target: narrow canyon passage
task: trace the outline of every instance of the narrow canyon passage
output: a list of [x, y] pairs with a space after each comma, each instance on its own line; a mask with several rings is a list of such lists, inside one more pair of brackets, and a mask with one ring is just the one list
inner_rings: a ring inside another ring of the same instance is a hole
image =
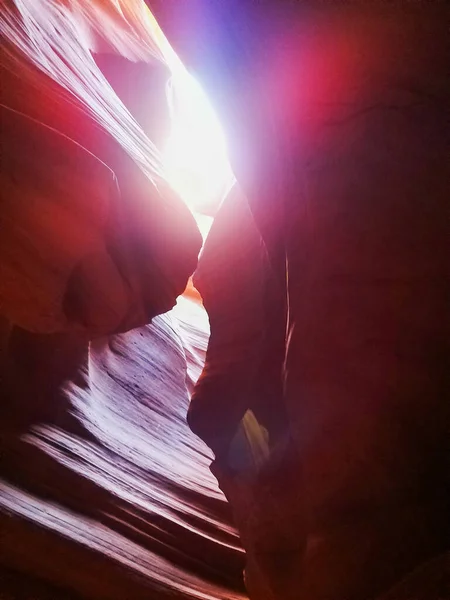
[[[209, 469], [210, 451], [187, 427], [188, 388], [198, 376], [206, 351], [208, 323], [200, 306], [190, 299], [180, 298], [176, 307], [166, 315], [155, 318], [151, 325], [92, 342], [89, 348], [75, 340], [54, 336], [52, 340], [29, 339], [25, 332], [15, 332], [13, 341], [22, 360], [24, 351], [36, 366], [33, 373], [16, 370], [14, 376], [28, 381], [21, 397], [14, 396], [14, 414], [18, 420], [3, 436], [0, 504], [3, 554], [8, 568], [18, 572], [14, 579], [5, 573], [6, 589], [11, 588], [11, 599], [33, 592], [33, 598], [64, 598], [68, 588], [84, 598], [144, 598], [152, 597], [209, 598], [244, 598], [239, 592], [244, 557], [226, 504]], [[52, 398], [52, 405], [33, 390], [50, 378], [44, 367], [49, 363], [56, 379], [71, 361], [78, 376], [65, 380], [65, 388]], [[60, 586], [60, 591], [39, 595], [39, 587], [23, 574]], [[46, 401], [40, 414], [37, 402]], [[31, 394], [36, 404], [29, 408]], [[32, 356], [33, 346], [40, 356]]]
[[[2, 598], [113, 598], [118, 600], [140, 598], [245, 598], [242, 577], [244, 557], [227, 503], [208, 467], [213, 454], [185, 423], [189, 397], [203, 367], [209, 335], [209, 321], [200, 299], [191, 282], [172, 310], [131, 331], [88, 339], [84, 331], [41, 333], [2, 321], [2, 360], [0, 529], [2, 538], [0, 592]], [[158, 62], [129, 61], [101, 46], [92, 53], [97, 65], [113, 89], [99, 88], [107, 105], [116, 94], [160, 151], [169, 182], [193, 210], [204, 237], [213, 218], [197, 211], [212, 212], [233, 182], [219, 125], [201, 90], [177, 61], [172, 71]], [[5, 103], [39, 117], [39, 97], [34, 98], [37, 108], [30, 108], [32, 97], [26, 82], [22, 90], [10, 76], [11, 48], [5, 43], [2, 51], [3, 83], [9, 82]], [[44, 45], [48, 17], [59, 3], [43, 2], [23, 11], [40, 31]], [[10, 43], [19, 41], [22, 24], [14, 19], [14, 3], [9, 3], [2, 15]], [[79, 135], [79, 142], [99, 151], [95, 135], [84, 132], [80, 115], [71, 134]], [[58, 171], [44, 152], [40, 161], [33, 152], [30, 159], [57, 181]], [[58, 50], [68, 41], [73, 22], [70, 9], [61, 17], [67, 39], [50, 38]], [[46, 286], [46, 273], [35, 263], [34, 286]], [[3, 136], [11, 155], [14, 139], [21, 141], [18, 128], [11, 127], [11, 140]], [[57, 124], [44, 101], [40, 121]], [[61, 215], [49, 212], [53, 227], [62, 227]], [[126, 195], [129, 176], [122, 176], [118, 186]], [[75, 206], [68, 206], [74, 226], [78, 217]], [[19, 57], [19, 69], [27, 69], [27, 57]], [[42, 217], [38, 214], [32, 235], [38, 233]], [[8, 258], [7, 240], [3, 240], [3, 257]], [[102, 263], [94, 276], [103, 281]], [[113, 155], [103, 140], [104, 157]], [[66, 128], [71, 121], [66, 115], [61, 125]], [[86, 63], [78, 63], [84, 78]], [[123, 220], [126, 208], [114, 218]], [[32, 12], [43, 9], [50, 11], [47, 15]], [[152, 237], [152, 227], [144, 235]]]
[[450, 424], [449, 279], [450, 6], [441, 1], [322, 0], [1, 0], [0, 5], [0, 600], [450, 600], [449, 441]]

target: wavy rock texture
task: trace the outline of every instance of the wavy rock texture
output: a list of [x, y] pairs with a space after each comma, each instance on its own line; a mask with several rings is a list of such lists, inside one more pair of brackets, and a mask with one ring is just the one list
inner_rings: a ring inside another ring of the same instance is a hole
[[[161, 160], [153, 143], [161, 145], [169, 124], [164, 88], [170, 75], [145, 24], [148, 17], [141, 2], [120, 2], [127, 22], [117, 9], [119, 3], [38, 1], [2, 3], [2, 182], [0, 254], [0, 322], [1, 440], [0, 519], [1, 540], [0, 597], [5, 598], [90, 598], [94, 599], [183, 598], [236, 600], [242, 597], [243, 554], [225, 500], [208, 468], [211, 457], [209, 449], [188, 429], [186, 418], [189, 396], [203, 365], [209, 331], [208, 317], [195, 293], [178, 299], [195, 267], [202, 240], [192, 215], [163, 181]], [[90, 50], [102, 51], [93, 60]]]
[[[199, 375], [205, 353], [208, 330], [207, 318], [202, 306], [181, 297], [176, 308], [165, 316], [157, 317], [151, 325], [90, 343], [68, 335], [38, 336], [18, 329], [11, 332], [6, 370], [1, 376], [9, 394], [2, 397], [2, 475], [0, 495], [3, 567], [58, 585], [62, 599], [68, 590], [83, 598], [221, 598], [225, 600], [245, 597], [239, 592], [243, 555], [224, 500], [207, 466], [211, 459], [208, 449], [188, 429], [185, 418], [188, 404], [188, 388]], [[13, 598], [19, 597], [20, 586], [9, 572], [5, 583]], [[41, 598], [38, 585], [33, 597]]]
[[[156, 59], [149, 51], [140, 68], [154, 85], [148, 109], [154, 113], [153, 122], [143, 119], [143, 111], [137, 106], [129, 107], [138, 113], [133, 117], [97, 66], [77, 24], [76, 9], [84, 8], [100, 30], [107, 28], [108, 4], [63, 3], [35, 0], [27, 4], [7, 2], [2, 6], [2, 27], [4, 35], [1, 51], [2, 107], [2, 218], [0, 305], [5, 316], [22, 327], [39, 332], [83, 329], [92, 335], [126, 330], [148, 322], [153, 317], [172, 308], [196, 265], [201, 237], [191, 213], [164, 181], [161, 157], [147, 135], [154, 135], [159, 142], [169, 117], [159, 119], [154, 105], [164, 106], [164, 81], [162, 64], [151, 68]], [[118, 26], [112, 29], [111, 37], [126, 33]], [[127, 86], [121, 83], [122, 96]], [[135, 119], [143, 120], [142, 128]]]
[[[211, 320], [210, 342], [205, 314], [193, 292], [165, 316], [196, 266], [200, 237], [190, 214], [165, 188], [157, 152], [129, 112], [141, 120], [145, 114], [114, 75], [122, 59], [104, 57], [109, 51], [144, 62], [158, 56], [138, 2], [100, 3], [8, 0], [2, 4], [2, 28], [7, 32], [2, 49], [3, 111], [6, 129], [1, 270], [2, 465], [0, 495], [4, 589], [10, 597], [131, 599], [135, 598], [245, 599], [240, 582], [243, 555], [223, 497], [208, 469], [209, 463], [231, 505], [246, 554], [246, 587], [253, 600], [366, 600], [370, 598], [438, 600], [448, 597], [448, 372], [448, 128], [448, 9], [359, 2], [333, 10], [328, 3], [311, 3], [299, 12], [299, 3], [234, 3], [234, 12], [203, 0], [183, 4], [180, 47], [212, 93], [229, 133], [234, 171], [240, 183], [220, 209], [195, 275]], [[214, 453], [189, 431], [185, 419], [192, 390], [189, 422]], [[78, 26], [85, 11], [92, 19], [87, 32]], [[121, 23], [117, 6], [124, 8], [129, 23]], [[97, 67], [102, 68], [119, 95], [115, 95]], [[167, 1], [161, 14], [170, 17], [172, 3]], [[59, 164], [56, 178], [44, 167]], [[165, 117], [147, 125], [158, 128]]]

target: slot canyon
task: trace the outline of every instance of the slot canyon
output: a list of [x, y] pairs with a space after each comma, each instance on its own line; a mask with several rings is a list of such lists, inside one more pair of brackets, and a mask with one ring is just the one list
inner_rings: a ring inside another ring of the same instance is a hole
[[0, 342], [0, 600], [450, 600], [450, 3], [435, 0], [0, 0], [1, 59]]

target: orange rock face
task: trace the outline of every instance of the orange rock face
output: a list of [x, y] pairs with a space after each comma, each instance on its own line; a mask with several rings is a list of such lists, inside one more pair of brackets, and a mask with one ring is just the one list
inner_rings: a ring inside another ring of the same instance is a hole
[[[67, 598], [243, 598], [241, 578], [243, 554], [224, 499], [208, 469], [209, 449], [190, 432], [186, 422], [189, 394], [203, 364], [208, 334], [207, 315], [199, 304], [183, 298], [177, 302], [195, 268], [202, 239], [191, 213], [168, 187], [158, 170], [158, 153], [147, 136], [160, 143], [169, 123], [163, 91], [169, 74], [166, 67], [154, 62], [130, 62], [115, 55], [90, 55], [71, 13], [77, 3], [44, 2], [2, 3], [1, 24], [6, 34], [2, 42], [2, 196], [0, 214], [0, 403], [2, 448], [0, 482], [0, 597]], [[100, 10], [100, 25], [108, 24], [107, 3], [88, 3], [86, 10]], [[107, 29], [123, 42], [124, 27]]]
[[[150, 35], [146, 7], [136, 0], [115, 3], [51, 0], [2, 3], [2, 196], [0, 212], [0, 354], [2, 458], [0, 488], [1, 563], [7, 592], [13, 597], [118, 599], [161, 598], [230, 600], [246, 598], [241, 577], [244, 555], [225, 500], [208, 466], [228, 499], [246, 556], [245, 585], [251, 600], [365, 600], [369, 598], [437, 600], [448, 597], [448, 506], [449, 357], [448, 296], [449, 250], [448, 109], [448, 10], [443, 4], [361, 3], [335, 8], [325, 3], [233, 3], [233, 10], [206, 0], [154, 3], [170, 38], [210, 93], [228, 133], [231, 158], [238, 183], [219, 210], [195, 271], [202, 238], [191, 214], [165, 183], [156, 142], [164, 137], [166, 111], [153, 92], [164, 87], [168, 75]], [[29, 575], [26, 585], [18, 583], [20, 573]], [[209, 320], [194, 289], [200, 291]]]
[[[152, 317], [171, 308], [195, 267], [202, 239], [190, 213], [162, 179], [159, 153], [146, 134], [154, 134], [159, 141], [169, 119], [158, 118], [156, 104], [163, 105], [165, 79], [162, 68], [143, 63], [127, 68], [125, 59], [111, 58], [109, 72], [116, 67], [131, 81], [147, 78], [154, 81], [153, 104], [147, 107], [154, 120], [145, 119], [142, 107], [131, 105], [126, 93], [128, 85], [119, 79], [113, 82], [147, 132], [140, 127], [114, 92], [74, 30], [77, 22], [70, 5], [58, 12], [58, 3], [38, 2], [22, 8], [18, 16], [8, 2], [2, 10], [7, 37], [2, 49], [2, 160], [2, 236], [0, 301], [4, 315], [18, 325], [34, 331], [59, 331], [75, 327], [93, 335], [122, 330], [148, 322]], [[35, 39], [27, 37], [24, 24], [28, 19], [35, 29]], [[76, 63], [60, 63], [60, 54]], [[52, 26], [60, 31], [60, 37], [53, 35]], [[44, 49], [42, 56], [34, 50], [40, 46]], [[137, 93], [145, 101], [145, 93]], [[107, 71], [108, 60], [103, 59]]]

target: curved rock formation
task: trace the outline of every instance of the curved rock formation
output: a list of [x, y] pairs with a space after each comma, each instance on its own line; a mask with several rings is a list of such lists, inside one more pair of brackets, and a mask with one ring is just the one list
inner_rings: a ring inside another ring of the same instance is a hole
[[[191, 214], [165, 183], [156, 146], [167, 133], [168, 113], [163, 93], [170, 71], [142, 44], [144, 33], [132, 13], [144, 6], [139, 2], [121, 2], [130, 20], [127, 25], [114, 3], [40, 1], [6, 2], [1, 6], [2, 46], [2, 197], [0, 213], [0, 379], [1, 383], [0, 594], [2, 598], [156, 598], [243, 598], [241, 578], [243, 554], [224, 499], [209, 471], [210, 450], [191, 433], [186, 422], [189, 393], [202, 368], [209, 330], [206, 313], [196, 298], [179, 298], [196, 266], [202, 238]], [[89, 44], [104, 53], [91, 57], [77, 9], [82, 10], [96, 34], [102, 34], [135, 63], [113, 54], [101, 35]], [[131, 23], [139, 32], [136, 40], [127, 28]]]
[[[75, 19], [77, 5], [42, 1], [24, 5], [7, 2], [2, 8], [2, 28], [4, 32], [1, 60], [2, 74], [2, 218], [5, 234], [2, 238], [0, 299], [3, 314], [18, 325], [36, 331], [60, 331], [72, 326], [85, 329], [90, 335], [130, 329], [173, 307], [196, 264], [201, 238], [192, 215], [163, 179], [161, 161], [155, 147], [112, 89], [94, 61]], [[157, 81], [155, 66], [152, 77], [159, 86], [153, 97], [162, 98], [164, 93], [164, 80]], [[93, 4], [91, 18], [106, 19], [106, 4], [97, 16]], [[142, 118], [142, 111], [137, 110], [136, 118]], [[117, 26], [117, 36], [123, 31]]]
[[[0, 493], [1, 562], [6, 595], [94, 599], [185, 598], [232, 600], [245, 597], [239, 575], [244, 558], [223, 497], [209, 471], [208, 463], [229, 501], [246, 555], [245, 585], [252, 600], [400, 600], [450, 598], [448, 571], [449, 298], [448, 57], [448, 9], [443, 3], [209, 1], [151, 2], [171, 41], [208, 90], [225, 124], [238, 185], [221, 205], [194, 277], [210, 316], [211, 339], [204, 310], [192, 290], [169, 312], [196, 267], [201, 238], [191, 214], [167, 187], [159, 154], [151, 140], [163, 135], [165, 108], [152, 100], [149, 118], [125, 84], [140, 87], [140, 71], [148, 69], [158, 87], [165, 81], [164, 40], [141, 1], [4, 0], [1, 9], [2, 116], [4, 121], [0, 257], [1, 412], [2, 454]], [[30, 576], [26, 584], [18, 582], [20, 572]], [[188, 429], [188, 423], [214, 453]]]
[[[198, 281], [211, 317], [211, 338], [204, 374], [197, 385], [190, 410], [192, 426], [217, 453], [212, 467], [232, 505], [247, 554], [247, 585], [251, 597], [260, 600], [357, 600], [375, 597], [420, 563], [449, 549], [448, 510], [449, 355], [448, 340], [449, 211], [448, 114], [450, 91], [447, 73], [449, 11], [442, 3], [301, 2], [215, 4], [201, 1], [186, 2], [182, 13], [171, 3], [152, 3], [172, 43], [215, 99], [229, 134], [233, 169], [246, 195], [276, 282], [283, 281], [289, 311], [286, 335], [283, 322], [283, 296], [262, 315], [262, 285], [255, 280], [242, 306], [222, 302], [223, 289], [247, 289], [249, 272], [256, 278], [261, 268], [261, 254], [244, 254], [254, 265], [237, 267], [226, 243], [220, 256], [211, 256], [226, 278], [213, 294], [215, 272]], [[279, 405], [288, 417], [283, 435], [272, 436], [262, 420], [249, 423], [243, 415], [256, 409], [264, 368], [247, 367], [247, 357], [264, 354], [260, 325], [277, 318], [283, 343], [278, 359], [285, 364], [273, 389], [272, 415]], [[256, 449], [266, 440], [266, 461], [235, 461], [236, 446], [244, 456], [250, 444], [237, 443], [243, 431], [258, 430], [252, 442]], [[254, 335], [242, 351], [247, 326], [254, 328]], [[214, 47], [203, 61], [204, 46]], [[432, 585], [428, 597], [438, 598]]]

